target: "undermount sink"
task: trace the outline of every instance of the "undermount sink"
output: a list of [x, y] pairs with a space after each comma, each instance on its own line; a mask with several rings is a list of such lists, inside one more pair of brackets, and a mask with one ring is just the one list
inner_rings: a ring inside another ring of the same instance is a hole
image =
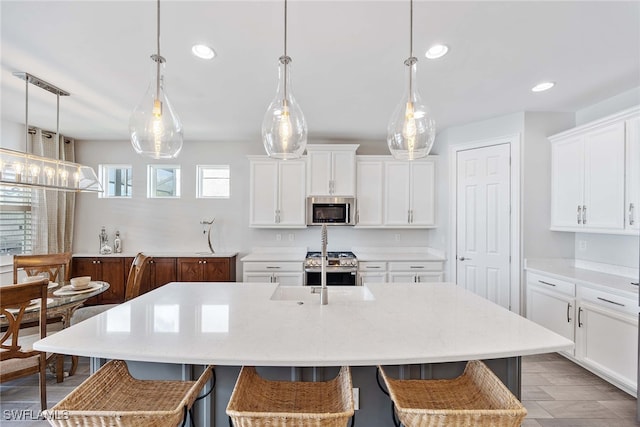
[[[270, 299], [274, 301], [286, 301], [313, 302], [320, 303], [320, 288], [311, 286], [284, 286], [280, 285], [274, 291]], [[365, 286], [330, 286], [328, 289], [328, 300], [330, 305], [333, 302], [348, 302], [371, 301], [375, 300], [375, 298], [369, 289]]]

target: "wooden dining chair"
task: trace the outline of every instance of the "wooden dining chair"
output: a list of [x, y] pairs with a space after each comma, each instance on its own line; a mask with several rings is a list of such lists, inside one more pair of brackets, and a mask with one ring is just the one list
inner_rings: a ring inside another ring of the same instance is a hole
[[63, 281], [67, 282], [70, 280], [72, 255], [70, 251], [64, 253], [28, 255], [14, 255], [13, 262], [13, 282], [18, 284], [18, 279], [19, 271], [24, 271], [27, 277], [36, 276], [42, 274], [46, 274], [51, 282]]
[[[32, 277], [42, 275], [46, 276], [50, 282], [68, 282], [70, 279], [72, 255], [70, 251], [62, 253], [26, 255], [14, 255], [13, 260], [13, 280], [15, 284], [19, 282], [18, 276], [21, 271], [25, 273], [26, 277]], [[47, 363], [55, 373], [57, 383], [63, 382], [64, 376], [64, 355], [49, 354]], [[47, 334], [56, 333], [64, 327], [61, 322], [52, 322], [47, 327]]]
[[[39, 383], [41, 407], [42, 411], [47, 408], [46, 391], [46, 368], [47, 358], [44, 352], [33, 350], [32, 345], [35, 341], [46, 337], [47, 279], [43, 278], [37, 281], [21, 284], [0, 286], [0, 312], [6, 319], [8, 324], [7, 329], [0, 338], [0, 383], [35, 374], [39, 374]], [[39, 333], [34, 335], [21, 335], [22, 329], [21, 321], [27, 307], [36, 300], [40, 303], [39, 326]]]

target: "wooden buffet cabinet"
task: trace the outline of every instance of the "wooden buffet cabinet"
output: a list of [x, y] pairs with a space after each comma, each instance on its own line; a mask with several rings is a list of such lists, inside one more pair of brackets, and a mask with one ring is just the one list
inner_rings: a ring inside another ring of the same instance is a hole
[[[171, 282], [179, 281], [236, 282], [236, 255], [220, 257], [200, 256], [154, 256], [144, 277], [140, 293], [145, 293]], [[71, 271], [72, 277], [83, 276], [91, 276], [93, 280], [104, 280], [110, 284], [109, 290], [100, 295], [86, 301], [85, 305], [116, 303], [124, 303], [125, 287], [130, 267], [133, 260], [132, 256], [80, 256], [73, 256]]]

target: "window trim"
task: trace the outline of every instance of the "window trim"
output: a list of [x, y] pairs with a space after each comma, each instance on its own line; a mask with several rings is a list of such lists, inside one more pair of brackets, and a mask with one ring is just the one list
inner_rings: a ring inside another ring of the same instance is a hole
[[[231, 199], [231, 168], [229, 164], [223, 165], [217, 164], [219, 165], [196, 165], [196, 199]], [[208, 169], [225, 170], [228, 172], [227, 184], [228, 182], [228, 192], [226, 196], [207, 196], [202, 194], [203, 190], [203, 172]]]
[[108, 195], [109, 181], [109, 171], [115, 169], [129, 169], [131, 176], [131, 180], [133, 180], [133, 168], [131, 164], [98, 164], [99, 171], [98, 172], [100, 181], [104, 190], [98, 194], [98, 198], [102, 198], [125, 199], [129, 199], [133, 197], [133, 181], [131, 181], [131, 185], [129, 187], [129, 195], [122, 196], [112, 195]]
[[[181, 198], [181, 166], [174, 164], [147, 164], [147, 198], [156, 199], [177, 199]], [[175, 194], [163, 196], [161, 195], [157, 195], [157, 176], [156, 171], [159, 169], [173, 169], [175, 180]]]

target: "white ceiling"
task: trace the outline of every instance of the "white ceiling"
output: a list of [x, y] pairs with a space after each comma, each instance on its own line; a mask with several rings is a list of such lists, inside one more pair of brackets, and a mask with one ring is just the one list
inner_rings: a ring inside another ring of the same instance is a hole
[[[418, 59], [419, 92], [436, 119], [438, 129], [519, 111], [556, 111], [573, 112], [640, 85], [640, 1], [441, 2], [417, 0], [414, 5], [414, 52]], [[60, 132], [79, 139], [128, 139], [128, 118], [150, 81], [152, 64], [149, 55], [155, 52], [155, 1], [1, 1], [1, 119], [24, 124], [24, 82], [11, 74], [16, 71], [29, 72], [71, 93], [70, 97], [61, 99]], [[276, 90], [278, 60], [283, 48], [283, 1], [178, 1], [162, 0], [161, 54], [167, 58], [166, 79], [168, 96], [183, 121], [185, 140], [223, 141], [260, 138], [261, 119]], [[404, 62], [409, 52], [409, 0], [371, 1], [329, 1], [289, 0], [288, 53], [293, 59], [293, 91], [307, 118], [310, 138], [363, 138], [384, 140], [388, 118], [403, 94]], [[31, 85], [29, 124], [55, 131], [55, 96]], [[198, 41], [212, 45], [219, 56], [209, 62], [191, 56], [190, 47]], [[450, 54], [432, 62], [424, 58], [424, 51], [436, 41], [450, 45]], [[544, 79], [558, 82], [550, 92], [532, 93], [529, 88]]]

